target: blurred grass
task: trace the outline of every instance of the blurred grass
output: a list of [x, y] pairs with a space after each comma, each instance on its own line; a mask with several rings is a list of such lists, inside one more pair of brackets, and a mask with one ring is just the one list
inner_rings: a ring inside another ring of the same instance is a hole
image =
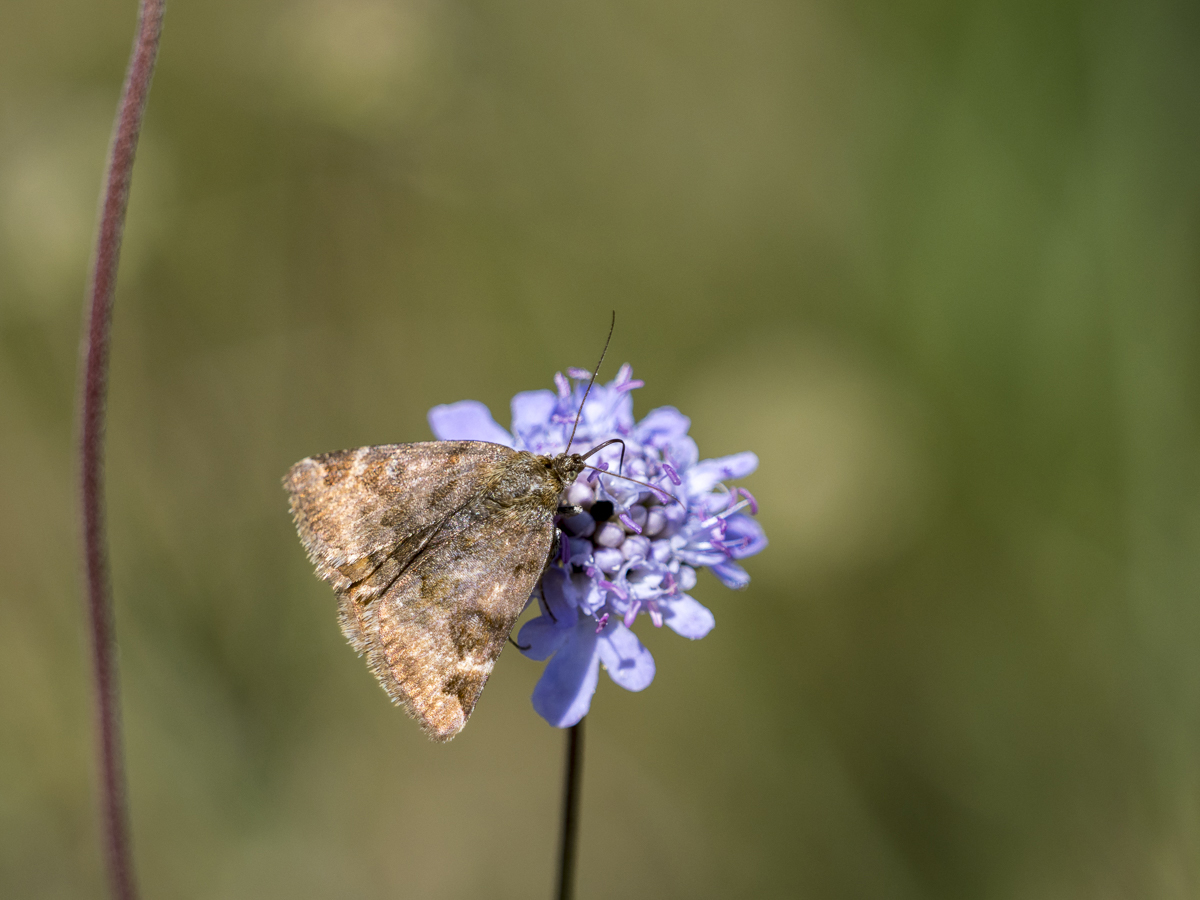
[[[1186, 3], [654, 2], [583, 4], [366, 0], [172, 5], [133, 191], [116, 315], [108, 483], [136, 853], [148, 898], [537, 896], [550, 890], [561, 742], [528, 705], [538, 666], [506, 653], [467, 731], [449, 747], [432, 747], [385, 698], [337, 633], [331, 593], [312, 577], [286, 515], [279, 477], [300, 456], [359, 444], [424, 439], [429, 406], [472, 396], [504, 418], [508, 397], [595, 357], [612, 307], [619, 313], [612, 354], [647, 380], [636, 406], [680, 405], [707, 456], [754, 448], [763, 464], [751, 479], [773, 546], [749, 564], [755, 583], [738, 595], [705, 578], [697, 591], [720, 625], [703, 643], [650, 633], [660, 675], [646, 694], [631, 696], [602, 681], [588, 731], [581, 897], [1185, 898], [1200, 895], [1200, 532], [1198, 318], [1200, 15]], [[73, 507], [72, 403], [81, 301], [104, 150], [132, 29], [135, 4], [9, 1], [0, 10], [0, 857], [0, 896], [101, 897]]]

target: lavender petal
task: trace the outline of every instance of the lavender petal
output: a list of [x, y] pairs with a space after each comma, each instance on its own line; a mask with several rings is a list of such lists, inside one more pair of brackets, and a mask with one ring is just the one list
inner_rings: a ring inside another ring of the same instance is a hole
[[428, 414], [428, 421], [435, 437], [440, 440], [473, 440], [486, 441], [510, 447], [515, 446], [512, 436], [494, 421], [486, 405], [478, 401], [464, 400], [456, 403], [434, 407]]
[[728, 587], [735, 589], [745, 588], [750, 583], [750, 577], [740, 565], [730, 560], [710, 566], [712, 572]]
[[759, 553], [769, 544], [764, 531], [758, 521], [742, 514], [735, 514], [727, 519], [725, 542], [733, 547], [731, 554], [735, 559], [742, 559]]
[[[558, 402], [554, 392], [547, 390], [535, 390], [518, 393], [514, 396], [510, 405], [512, 417], [512, 433], [528, 445], [547, 432], [549, 422]], [[560, 431], [558, 427], [551, 426], [555, 432]]]
[[745, 477], [751, 473], [758, 467], [758, 457], [752, 452], [747, 451], [729, 456], [701, 461], [689, 470], [686, 477], [689, 491], [694, 494], [706, 493], [713, 490], [718, 482]]
[[681, 594], [675, 597], [662, 599], [658, 602], [665, 612], [665, 624], [681, 636], [694, 640], [702, 638], [708, 634], [715, 625], [715, 618], [711, 611], [687, 594]]
[[570, 638], [548, 663], [532, 694], [532, 701], [535, 711], [554, 727], [564, 728], [577, 724], [588, 711], [592, 697], [597, 687], [599, 665], [598, 640], [593, 619], [583, 617], [570, 632]]
[[633, 632], [620, 622], [610, 621], [599, 637], [599, 656], [612, 680], [627, 690], [635, 692], [645, 689], [653, 681], [656, 669], [653, 657]]
[[543, 615], [526, 622], [519, 631], [517, 641], [522, 654], [531, 659], [540, 661], [547, 659], [559, 651], [572, 632], [571, 628], [562, 626], [547, 616]]
[[667, 406], [651, 410], [634, 428], [633, 437], [641, 443], [654, 443], [656, 439], [670, 441], [686, 435], [690, 427], [690, 419], [673, 407]]

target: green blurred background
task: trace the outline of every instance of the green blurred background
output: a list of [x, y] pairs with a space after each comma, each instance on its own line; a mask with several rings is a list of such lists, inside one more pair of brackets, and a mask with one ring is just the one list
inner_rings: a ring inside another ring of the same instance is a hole
[[[173, 0], [135, 176], [116, 310], [110, 403], [108, 493], [135, 848], [146, 898], [548, 897], [557, 831], [562, 736], [536, 717], [527, 699], [542, 667], [505, 653], [468, 729], [449, 746], [433, 746], [385, 697], [337, 631], [333, 593], [313, 577], [287, 517], [280, 476], [303, 455], [363, 444], [427, 439], [426, 409], [465, 397], [486, 401], [503, 424], [513, 392], [550, 385], [554, 370], [593, 364], [615, 307], [612, 365], [629, 360], [648, 385], [635, 395], [637, 414], [669, 402], [691, 415], [703, 456], [755, 449], [762, 467], [749, 481], [773, 545], [747, 565], [755, 581], [739, 594], [704, 576], [695, 594], [715, 611], [719, 627], [699, 644], [643, 627], [660, 673], [643, 695], [626, 694], [603, 678], [589, 719], [580, 897], [1200, 898], [1200, 266], [1200, 8], [1193, 3], [714, 0], [565, 3], [560, 0]], [[0, 28], [0, 895], [19, 899], [104, 896], [92, 787], [91, 730], [74, 512], [73, 401], [81, 307], [105, 147], [136, 17], [134, 0], [3, 0]]]

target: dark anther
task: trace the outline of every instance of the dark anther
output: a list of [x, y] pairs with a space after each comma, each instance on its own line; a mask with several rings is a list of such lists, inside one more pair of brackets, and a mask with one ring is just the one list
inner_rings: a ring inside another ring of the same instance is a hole
[[614, 504], [610, 501], [602, 500], [593, 504], [590, 510], [590, 514], [596, 522], [603, 522], [607, 521], [612, 517], [614, 510]]
[[510, 635], [508, 639], [518, 650], [524, 651], [530, 649], [531, 645], [532, 644], [523, 646], [517, 643]]

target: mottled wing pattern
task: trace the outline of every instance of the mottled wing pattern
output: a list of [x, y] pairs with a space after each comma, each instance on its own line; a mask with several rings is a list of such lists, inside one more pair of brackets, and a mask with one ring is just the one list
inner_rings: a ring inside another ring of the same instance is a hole
[[303, 544], [319, 575], [340, 591], [361, 580], [401, 546], [417, 547], [423, 534], [469, 502], [480, 489], [480, 478], [495, 463], [516, 453], [503, 445], [472, 441], [449, 441], [371, 446], [306, 458], [293, 466], [284, 480], [294, 519]]
[[491, 502], [487, 489], [519, 454], [498, 444], [462, 441], [374, 446], [318, 456], [297, 462], [285, 479], [297, 528], [320, 577], [330, 582], [338, 593], [341, 628], [395, 703], [401, 704], [433, 739], [448, 740], [464, 726], [514, 624], [539, 577], [554, 542], [554, 506], [525, 501], [504, 505]]
[[480, 502], [451, 517], [428, 542], [414, 561], [389, 583], [378, 598], [364, 603], [355, 588], [339, 594], [341, 627], [394, 701], [403, 705], [433, 739], [448, 740], [464, 727], [507, 639], [540, 576], [554, 541], [553, 514], [524, 505], [497, 509]]

